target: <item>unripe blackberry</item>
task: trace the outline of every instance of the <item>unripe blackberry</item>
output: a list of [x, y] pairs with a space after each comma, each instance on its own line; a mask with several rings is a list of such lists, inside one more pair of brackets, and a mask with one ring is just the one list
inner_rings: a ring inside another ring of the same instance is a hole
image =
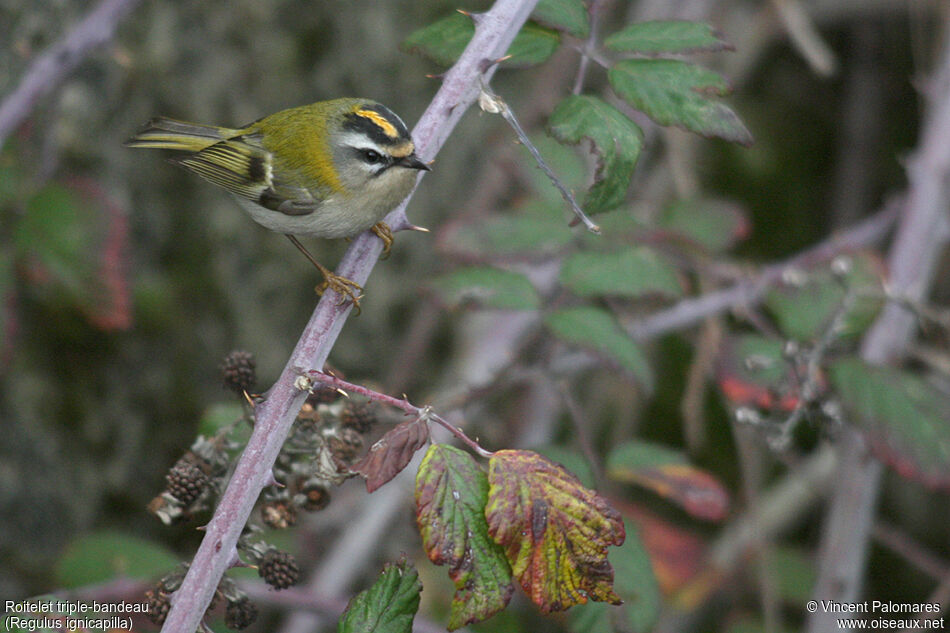
[[340, 422], [343, 427], [350, 428], [361, 434], [366, 434], [377, 421], [376, 411], [374, 406], [370, 402], [357, 403], [349, 400], [345, 405], [340, 415]]
[[258, 567], [259, 574], [266, 583], [279, 590], [295, 585], [299, 579], [299, 570], [295, 559], [290, 553], [275, 549], [269, 549], [260, 561]]
[[170, 609], [170, 598], [168, 593], [166, 593], [160, 582], [157, 586], [146, 591], [145, 595], [147, 608], [147, 616], [151, 621], [157, 625], [163, 625]]
[[241, 350], [234, 350], [226, 356], [221, 367], [225, 387], [239, 394], [252, 391], [256, 383], [256, 364], [252, 353]]
[[245, 596], [237, 600], [228, 602], [225, 614], [225, 624], [228, 628], [236, 630], [242, 630], [248, 627], [257, 619], [258, 611], [255, 605]]
[[190, 460], [182, 458], [172, 467], [166, 475], [166, 488], [169, 493], [185, 506], [191, 505], [202, 493], [210, 481], [208, 476], [200, 467]]

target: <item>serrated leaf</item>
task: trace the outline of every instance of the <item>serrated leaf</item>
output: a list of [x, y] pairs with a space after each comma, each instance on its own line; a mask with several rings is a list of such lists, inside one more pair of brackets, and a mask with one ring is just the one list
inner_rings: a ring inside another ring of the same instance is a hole
[[[455, 63], [475, 33], [474, 23], [470, 17], [456, 13], [411, 33], [403, 42], [401, 46], [407, 52], [419, 54], [443, 66], [449, 66]], [[516, 36], [507, 53], [512, 57], [504, 62], [506, 65], [525, 66], [541, 63], [551, 56], [560, 43], [560, 37], [557, 32], [536, 24], [526, 23]]]
[[883, 304], [883, 272], [879, 260], [869, 253], [858, 253], [846, 258], [850, 265], [846, 273], [839, 276], [834, 274], [828, 264], [813, 270], [801, 271], [801, 275], [796, 275], [796, 283], [784, 282], [771, 288], [766, 296], [766, 304], [784, 334], [789, 338], [801, 341], [809, 341], [821, 337], [842, 309], [835, 337], [847, 338], [859, 335], [872, 324]]
[[80, 537], [71, 542], [56, 565], [55, 573], [58, 585], [71, 588], [104, 582], [122, 577], [126, 578], [147, 579], [157, 576], [178, 564], [178, 558], [167, 549], [148, 540], [128, 534], [111, 531], [100, 531]]
[[709, 137], [715, 137], [745, 145], [752, 144], [752, 136], [738, 117], [728, 106], [709, 97], [725, 95], [729, 90], [728, 84], [719, 74], [704, 68], [678, 60], [658, 59], [631, 59], [619, 62], [608, 71], [609, 82], [618, 95], [661, 125], [673, 125]]
[[615, 590], [625, 603], [619, 607], [613, 607], [605, 604], [591, 603], [580, 605], [571, 611], [568, 617], [568, 629], [574, 633], [613, 633], [616, 629], [610, 611], [619, 609], [622, 613], [617, 619], [625, 624], [621, 630], [637, 633], [646, 633], [652, 630], [660, 612], [661, 600], [659, 588], [650, 557], [635, 525], [629, 521], [625, 521], [626, 540], [622, 546], [610, 549], [608, 558], [615, 571]]
[[655, 250], [644, 247], [633, 247], [613, 252], [594, 252], [584, 251], [573, 253], [563, 263], [560, 275], [560, 282], [580, 296], [612, 296], [638, 298], [647, 295], [656, 295], [675, 297], [682, 293], [682, 287], [675, 267], [668, 261], [660, 257]]
[[413, 620], [419, 606], [422, 587], [417, 572], [409, 562], [403, 561], [396, 564], [387, 564], [372, 586], [351, 599], [338, 624], [338, 633], [411, 633]]
[[613, 570], [607, 559], [607, 546], [623, 544], [625, 535], [623, 523], [619, 515], [603, 497], [583, 486], [577, 478], [562, 467], [531, 451], [504, 450], [494, 453], [489, 463], [489, 494], [485, 512], [490, 536], [504, 548], [513, 572], [531, 599], [545, 613], [561, 610], [592, 600], [618, 604], [622, 601], [612, 588]]
[[546, 26], [562, 31], [579, 38], [585, 38], [589, 35], [590, 25], [589, 16], [587, 8], [582, 0], [539, 0], [532, 15], [533, 19]]
[[932, 487], [950, 488], [950, 395], [917, 375], [895, 368], [871, 366], [855, 358], [847, 358], [834, 363], [829, 369], [832, 382], [846, 410], [865, 431], [873, 451], [903, 477], [919, 480]]
[[502, 548], [490, 538], [484, 513], [489, 487], [486, 474], [468, 453], [444, 444], [433, 444], [426, 453], [416, 477], [416, 519], [427, 555], [434, 564], [449, 566], [449, 575], [456, 586], [448, 628], [450, 630], [489, 618], [506, 607], [514, 590], [510, 567]]
[[783, 355], [783, 342], [754, 335], [731, 337], [721, 348], [716, 373], [718, 385], [724, 396], [735, 406], [748, 406], [786, 411], [794, 410], [798, 404], [797, 382], [793, 374], [793, 368]]
[[721, 252], [730, 248], [750, 234], [752, 226], [737, 204], [726, 201], [710, 199], [688, 199], [674, 202], [664, 209], [657, 220], [658, 227], [703, 248], [713, 252]]
[[579, 306], [558, 310], [545, 316], [544, 321], [548, 328], [559, 338], [568, 343], [589, 349], [617, 365], [639, 382], [648, 390], [653, 389], [653, 374], [645, 355], [640, 348], [620, 327], [611, 315], [602, 309], [586, 306]]
[[549, 133], [563, 143], [578, 144], [585, 138], [590, 139], [599, 158], [593, 184], [584, 201], [584, 208], [591, 213], [608, 210], [622, 204], [642, 147], [642, 132], [637, 125], [617, 109], [595, 96], [573, 95], [560, 102], [550, 116], [548, 127]]
[[367, 491], [371, 493], [398, 475], [409, 463], [415, 454], [429, 440], [429, 427], [425, 418], [421, 417], [414, 420], [400, 423], [372, 445], [368, 452], [349, 469], [365, 478]]
[[693, 516], [712, 521], [720, 521], [726, 517], [729, 507], [729, 494], [723, 485], [709, 473], [690, 464], [681, 453], [660, 445], [642, 441], [629, 441], [609, 451], [606, 468], [608, 476], [615, 480], [644, 487], [677, 504]]
[[515, 310], [531, 310], [540, 307], [540, 298], [536, 289], [526, 277], [518, 273], [489, 267], [470, 267], [460, 269], [438, 278], [431, 283], [431, 287], [436, 291], [442, 303], [451, 308], [460, 308], [475, 304], [487, 308]]
[[721, 34], [705, 23], [676, 20], [668, 21], [652, 21], [633, 24], [606, 38], [604, 44], [607, 48], [618, 51], [639, 53], [644, 54], [714, 52], [725, 50], [733, 50], [732, 46], [722, 38]]
[[447, 235], [447, 239], [440, 240], [440, 249], [465, 259], [478, 261], [495, 260], [532, 261], [555, 253], [569, 243], [572, 238], [572, 232], [564, 222], [559, 209], [548, 205], [527, 205], [525, 209], [511, 215], [500, 216], [464, 225]]

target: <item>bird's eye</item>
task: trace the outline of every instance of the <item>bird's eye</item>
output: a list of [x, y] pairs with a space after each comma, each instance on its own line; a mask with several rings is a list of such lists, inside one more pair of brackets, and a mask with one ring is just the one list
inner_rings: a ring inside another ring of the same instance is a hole
[[380, 153], [372, 149], [366, 149], [362, 152], [364, 161], [369, 164], [376, 164], [382, 161], [383, 157]]

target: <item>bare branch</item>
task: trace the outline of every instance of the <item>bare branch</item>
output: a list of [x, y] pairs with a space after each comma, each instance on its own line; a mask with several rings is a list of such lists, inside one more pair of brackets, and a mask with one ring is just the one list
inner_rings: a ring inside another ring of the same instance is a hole
[[29, 114], [37, 101], [54, 88], [95, 49], [112, 40], [118, 22], [138, 4], [141, 0], [104, 0], [101, 4], [84, 18], [69, 34], [36, 59], [32, 63], [15, 90], [8, 95], [0, 105], [0, 148], [7, 138]]

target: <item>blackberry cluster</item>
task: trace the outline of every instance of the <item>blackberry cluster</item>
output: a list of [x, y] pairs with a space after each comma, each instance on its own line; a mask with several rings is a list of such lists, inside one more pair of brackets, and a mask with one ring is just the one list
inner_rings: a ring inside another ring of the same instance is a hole
[[253, 391], [256, 381], [256, 363], [252, 353], [241, 350], [236, 350], [229, 353], [225, 358], [221, 367], [225, 387], [239, 394]]
[[278, 590], [287, 588], [296, 584], [299, 579], [299, 570], [295, 559], [290, 553], [270, 548], [260, 560], [258, 567], [259, 574], [266, 583]]
[[147, 609], [147, 616], [151, 621], [157, 625], [163, 625], [170, 609], [170, 600], [169, 595], [164, 589], [161, 582], [155, 587], [149, 590], [145, 593]]
[[257, 619], [258, 613], [257, 607], [245, 596], [239, 599], [228, 602], [225, 614], [225, 624], [228, 628], [236, 630], [242, 630], [248, 627]]
[[166, 488], [169, 493], [185, 506], [190, 505], [198, 499], [211, 480], [204, 470], [192, 461], [186, 458], [182, 458], [172, 467], [166, 475]]

